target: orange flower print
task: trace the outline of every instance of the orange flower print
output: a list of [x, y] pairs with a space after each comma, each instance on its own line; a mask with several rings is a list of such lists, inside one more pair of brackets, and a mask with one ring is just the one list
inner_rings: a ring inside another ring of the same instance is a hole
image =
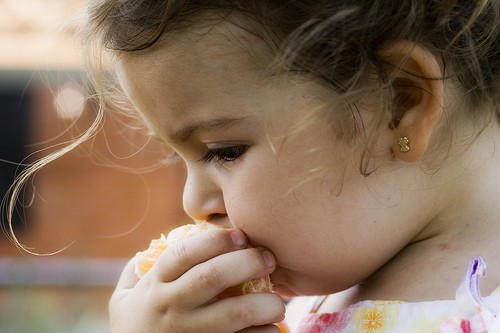
[[383, 328], [384, 324], [384, 313], [375, 309], [372, 309], [368, 312], [367, 312], [363, 321], [363, 324], [365, 332], [370, 333], [375, 332]]
[[380, 301], [378, 302], [374, 302], [368, 306], [362, 306], [356, 310], [354, 317], [354, 321], [356, 324], [356, 332], [371, 333], [379, 333], [386, 332], [398, 325], [398, 304], [395, 302], [384, 302]]

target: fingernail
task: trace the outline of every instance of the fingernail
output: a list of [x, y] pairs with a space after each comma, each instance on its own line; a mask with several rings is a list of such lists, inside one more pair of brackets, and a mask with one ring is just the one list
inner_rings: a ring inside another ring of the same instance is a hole
[[246, 245], [246, 236], [241, 231], [237, 230], [236, 230], [231, 233], [231, 237], [234, 245], [235, 245], [238, 247], [245, 247]]
[[264, 260], [267, 267], [273, 267], [275, 263], [274, 257], [273, 256], [270, 252], [266, 250], [262, 250], [261, 254]]

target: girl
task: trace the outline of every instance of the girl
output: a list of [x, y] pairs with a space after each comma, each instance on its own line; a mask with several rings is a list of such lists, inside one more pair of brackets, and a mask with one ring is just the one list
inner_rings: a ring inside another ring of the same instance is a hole
[[[292, 332], [500, 332], [500, 292], [494, 292], [500, 284], [500, 152], [499, 100], [500, 66], [500, 2], [496, 0], [342, 0], [287, 1], [229, 0], [198, 1], [103, 0], [89, 6], [86, 30], [87, 50], [104, 49], [110, 57], [107, 63], [91, 53], [96, 90], [105, 101], [109, 72], [113, 74], [123, 95], [141, 115], [155, 137], [171, 147], [188, 172], [183, 199], [185, 211], [193, 218], [231, 227], [184, 241], [165, 251], [153, 269], [139, 281], [134, 275], [132, 260], [124, 270], [110, 303], [112, 332], [280, 332], [273, 324], [284, 320], [285, 308], [281, 297], [291, 298], [285, 322]], [[276, 293], [259, 293], [219, 300], [214, 297], [228, 286], [270, 274]], [[105, 74], [99, 64], [109, 64]]]

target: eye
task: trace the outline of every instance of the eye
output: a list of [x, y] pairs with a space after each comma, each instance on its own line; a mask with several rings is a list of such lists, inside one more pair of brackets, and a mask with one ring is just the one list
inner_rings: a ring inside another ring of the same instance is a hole
[[249, 146], [241, 145], [231, 146], [217, 148], [213, 148], [209, 149], [205, 155], [199, 160], [206, 163], [214, 161], [217, 162], [233, 162], [239, 158], [245, 153]]

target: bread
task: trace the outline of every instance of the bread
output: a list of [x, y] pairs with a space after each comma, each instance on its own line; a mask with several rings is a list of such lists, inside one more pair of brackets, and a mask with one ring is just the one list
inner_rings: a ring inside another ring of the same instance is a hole
[[[166, 237], [162, 234], [159, 239], [153, 239], [150, 244], [148, 249], [137, 253], [135, 259], [135, 269], [136, 273], [139, 277], [143, 277], [152, 267], [162, 252], [170, 245], [178, 241], [198, 235], [206, 231], [223, 228], [223, 227], [206, 222], [200, 222], [200, 223], [184, 225], [172, 230]], [[236, 286], [227, 289], [217, 296], [220, 298], [224, 298], [256, 292], [272, 292], [272, 285], [269, 276], [266, 277], [252, 280]]]

